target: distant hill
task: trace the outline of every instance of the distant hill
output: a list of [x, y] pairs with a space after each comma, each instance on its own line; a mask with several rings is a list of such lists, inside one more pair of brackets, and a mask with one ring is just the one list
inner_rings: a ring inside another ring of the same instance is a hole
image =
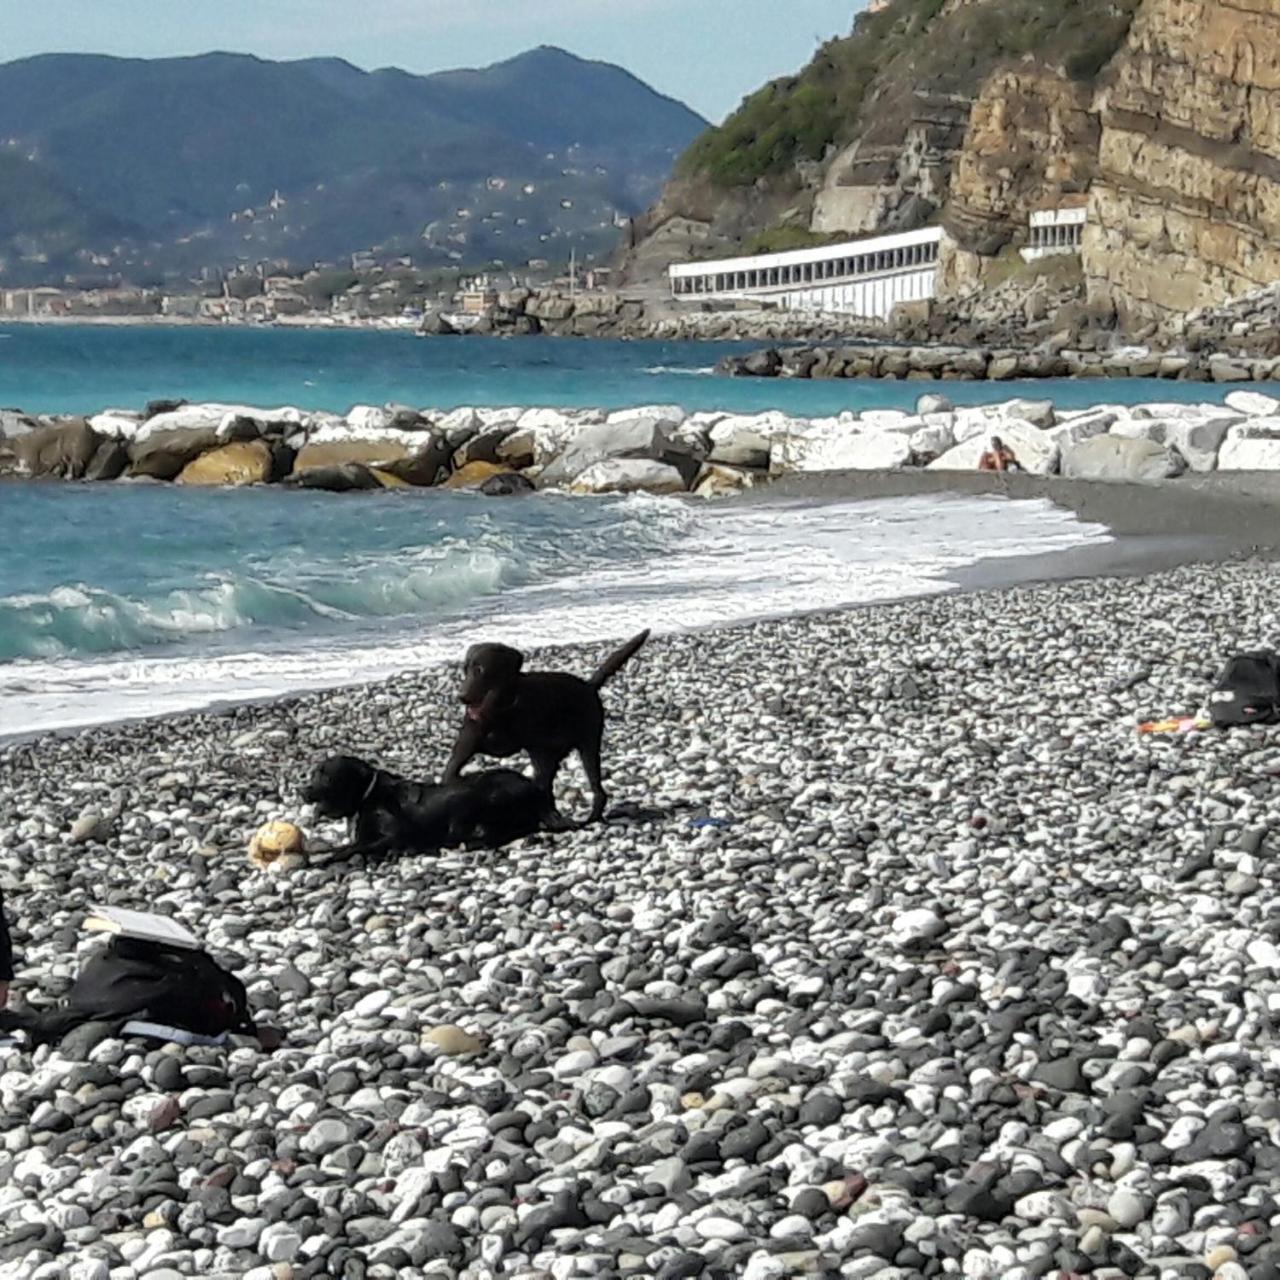
[[70, 271], [142, 276], [273, 257], [302, 264], [378, 247], [459, 263], [566, 256], [571, 244], [609, 249], [616, 241], [615, 216], [631, 216], [651, 204], [677, 157], [707, 125], [698, 115], [615, 66], [583, 60], [556, 48], [540, 48], [487, 68], [417, 76], [391, 68], [368, 73], [336, 58], [278, 63], [226, 52], [179, 59], [135, 60], [93, 55], [46, 55], [0, 65], [0, 282], [46, 279]]

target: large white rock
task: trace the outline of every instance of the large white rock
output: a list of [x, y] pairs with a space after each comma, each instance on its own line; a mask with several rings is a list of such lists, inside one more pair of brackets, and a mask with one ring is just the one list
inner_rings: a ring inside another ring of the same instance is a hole
[[918, 420], [914, 415], [901, 410], [881, 409], [870, 409], [859, 414], [856, 419], [863, 427], [873, 430], [886, 429], [884, 430], [902, 429]]
[[1127, 413], [1122, 415], [1140, 418], [1159, 418], [1163, 419], [1178, 418], [1200, 419], [1224, 416], [1225, 411], [1221, 405], [1207, 402], [1175, 402], [1151, 402], [1130, 406]]
[[1022, 468], [1032, 475], [1050, 475], [1057, 470], [1060, 454], [1059, 446], [1046, 431], [1026, 422], [1010, 419], [989, 425], [983, 434], [966, 438], [928, 465], [930, 470], [947, 471], [977, 471], [982, 454], [989, 448], [991, 437], [996, 434], [1013, 452]]
[[88, 425], [100, 435], [112, 438], [126, 440], [132, 439], [138, 432], [142, 424], [140, 414], [122, 410], [108, 410], [88, 418]]
[[1238, 413], [1249, 416], [1270, 417], [1280, 415], [1280, 400], [1263, 393], [1244, 390], [1232, 392], [1226, 396], [1225, 403], [1228, 408]]
[[610, 458], [592, 464], [575, 476], [569, 487], [572, 493], [597, 494], [620, 492], [680, 493], [686, 490], [684, 479], [675, 467], [652, 459], [642, 458]]
[[995, 404], [959, 407], [955, 411], [954, 432], [957, 443], [963, 443], [979, 435], [1002, 434], [1002, 427], [1011, 422], [1028, 423], [1045, 431], [1057, 424], [1057, 414], [1051, 401], [1015, 399]]
[[705, 458], [711, 450], [711, 432], [714, 426], [728, 415], [722, 413], [692, 414], [680, 424], [670, 430], [671, 438], [693, 456]]
[[903, 911], [895, 917], [890, 927], [894, 938], [900, 945], [926, 942], [937, 937], [947, 930], [945, 922], [933, 909], [921, 907]]
[[1075, 415], [1046, 430], [1045, 434], [1057, 444], [1060, 450], [1084, 440], [1107, 432], [1120, 419], [1115, 411], [1099, 409]]
[[1108, 434], [1096, 436], [1065, 449], [1062, 454], [1062, 474], [1067, 478], [1083, 480], [1134, 483], [1153, 483], [1176, 476], [1185, 469], [1185, 461], [1177, 451], [1148, 440]]
[[950, 413], [924, 414], [925, 422], [912, 431], [908, 437], [911, 450], [916, 456], [927, 456], [935, 458], [944, 454], [956, 444], [954, 432], [954, 415]]
[[1220, 447], [1228, 431], [1237, 420], [1233, 415], [1214, 419], [1185, 417], [1165, 419], [1131, 418], [1117, 422], [1110, 428], [1110, 433], [1117, 436], [1147, 440], [1158, 445], [1165, 445], [1175, 447], [1195, 472], [1208, 472], [1215, 469]]
[[909, 435], [896, 431], [865, 431], [855, 423], [812, 423], [805, 432], [775, 441], [770, 460], [770, 469], [772, 473], [895, 469], [909, 464], [912, 453]]
[[[522, 410], [515, 410], [517, 428], [523, 430], [555, 432], [571, 427], [585, 426], [605, 420], [598, 410], [563, 409], [546, 407], [536, 407]], [[486, 422], [481, 425], [490, 425]]]
[[1235, 422], [1228, 431], [1227, 436], [1229, 440], [1259, 440], [1280, 438], [1280, 415], [1267, 417], [1255, 417]]
[[578, 412], [547, 408], [525, 409], [516, 420], [516, 432], [523, 438], [531, 439], [535, 466], [543, 467], [550, 463], [579, 434], [593, 421]]
[[1252, 418], [1229, 429], [1218, 455], [1218, 469], [1224, 471], [1268, 471], [1280, 469], [1280, 416]]
[[542, 473], [542, 484], [550, 486], [563, 485], [596, 463], [612, 458], [651, 459], [677, 466], [690, 456], [688, 449], [652, 418], [641, 417], [614, 420], [586, 427], [574, 435], [562, 452], [549, 462]]
[[934, 393], [925, 393], [918, 398], [916, 404], [916, 413], [922, 416], [946, 412], [954, 412], [955, 404], [945, 395]]
[[639, 419], [645, 419], [664, 427], [670, 432], [684, 422], [688, 415], [680, 405], [644, 405], [631, 408], [626, 408], [610, 412], [604, 420], [609, 423], [623, 422]]
[[358, 432], [367, 432], [371, 434], [379, 434], [390, 425], [391, 413], [385, 408], [380, 406], [358, 405], [351, 408], [346, 416], [350, 426]]
[[325, 444], [363, 442], [392, 443], [401, 445], [414, 452], [429, 442], [429, 434], [422, 431], [406, 431], [388, 427], [378, 428], [367, 426], [363, 427], [339, 420], [325, 422], [309, 432], [307, 438], [308, 444]]
[[709, 434], [711, 446], [709, 461], [740, 466], [763, 467], [768, 465], [774, 440], [803, 431], [809, 427], [808, 420], [793, 418], [776, 410], [756, 415], [730, 415], [723, 417], [711, 427]]
[[310, 415], [295, 407], [288, 406], [266, 409], [249, 406], [211, 402], [202, 404], [190, 404], [154, 416], [141, 424], [133, 434], [140, 442], [161, 431], [182, 430], [217, 430], [228, 418], [241, 417], [264, 423], [285, 423], [295, 426], [305, 425]]

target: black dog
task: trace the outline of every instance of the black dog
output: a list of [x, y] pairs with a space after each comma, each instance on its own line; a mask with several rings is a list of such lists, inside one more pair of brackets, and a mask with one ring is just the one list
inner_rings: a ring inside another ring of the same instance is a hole
[[522, 673], [524, 654], [502, 644], [477, 644], [467, 651], [460, 699], [468, 710], [444, 774], [444, 783], [457, 778], [462, 768], [478, 753], [505, 758], [527, 749], [533, 764], [534, 776], [549, 810], [549, 830], [568, 825], [555, 809], [551, 791], [559, 766], [571, 752], [577, 750], [594, 795], [590, 821], [600, 821], [607, 799], [602, 780], [601, 753], [605, 711], [598, 691], [640, 649], [650, 635], [647, 629], [611, 655], [587, 681], [567, 673], [539, 672]]
[[318, 764], [301, 794], [324, 817], [350, 819], [350, 843], [332, 852], [332, 857], [343, 858], [360, 854], [373, 857], [402, 853], [432, 853], [446, 847], [497, 847], [540, 830], [549, 816], [542, 789], [530, 778], [505, 768], [471, 775], [440, 785], [412, 782], [351, 756], [333, 756]]

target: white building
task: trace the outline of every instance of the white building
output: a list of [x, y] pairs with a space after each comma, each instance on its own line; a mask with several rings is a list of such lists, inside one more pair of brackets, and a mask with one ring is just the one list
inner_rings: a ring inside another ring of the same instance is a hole
[[1029, 218], [1029, 245], [1020, 252], [1027, 263], [1062, 254], [1079, 254], [1082, 248], [1084, 231], [1087, 219], [1087, 204], [1083, 199], [1068, 206], [1030, 212]]
[[672, 265], [668, 270], [672, 294], [678, 301], [753, 300], [789, 309], [847, 313], [865, 318], [886, 319], [898, 303], [927, 300], [935, 296], [938, 256], [944, 233], [940, 226], [921, 230], [782, 253]]

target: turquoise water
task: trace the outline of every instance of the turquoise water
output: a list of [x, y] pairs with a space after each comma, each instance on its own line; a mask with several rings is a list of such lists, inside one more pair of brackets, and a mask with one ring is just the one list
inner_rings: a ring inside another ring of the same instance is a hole
[[[260, 490], [211, 492], [128, 485], [28, 485], [0, 483], [0, 734], [91, 723], [373, 678], [457, 656], [477, 638], [526, 646], [620, 637], [644, 626], [678, 629], [944, 590], [955, 572], [986, 558], [1034, 555], [1095, 542], [1106, 534], [1046, 504], [940, 497], [864, 502], [714, 504], [647, 497], [584, 499], [552, 494], [507, 502], [426, 489], [345, 496]], [[0, 403], [34, 412], [89, 412], [167, 397], [343, 411], [355, 404], [393, 401], [444, 409], [466, 404], [622, 407], [653, 402], [747, 411], [777, 408], [805, 417], [868, 407], [910, 407], [926, 387], [919, 383], [734, 380], [710, 376], [716, 359], [744, 344], [458, 339], [425, 340], [389, 332], [81, 326], [0, 328]], [[1108, 401], [1221, 399], [1224, 389], [1176, 382], [946, 384], [954, 400], [977, 404], [1029, 393], [1073, 408]]]
[[196, 491], [167, 486], [24, 484], [0, 484], [0, 734], [82, 724], [359, 681], [459, 657], [468, 643], [491, 638], [523, 647], [620, 637], [646, 627], [668, 631], [944, 590], [955, 572], [986, 558], [1062, 550], [1105, 539], [1104, 532], [1046, 504], [958, 498], [812, 503], [777, 501], [717, 503], [645, 496], [581, 498], [550, 494], [508, 501], [428, 489], [345, 495], [252, 490]]
[[[91, 413], [107, 407], [132, 408], [161, 397], [346, 411], [352, 404], [396, 402], [445, 409], [466, 405], [596, 406], [614, 408], [646, 403], [677, 403], [689, 409], [782, 410], [807, 417], [872, 407], [911, 408], [926, 386], [914, 382], [753, 380], [711, 377], [711, 368], [722, 355], [747, 351], [759, 344], [554, 339], [419, 339], [408, 333], [379, 331], [123, 326], [0, 326], [0, 404], [37, 413]], [[1062, 407], [1083, 407], [1102, 402], [1222, 400], [1226, 387], [1147, 380], [1088, 381], [1052, 380], [1022, 383], [947, 383], [945, 393], [958, 403], [988, 403], [1023, 394], [1052, 399]]]

